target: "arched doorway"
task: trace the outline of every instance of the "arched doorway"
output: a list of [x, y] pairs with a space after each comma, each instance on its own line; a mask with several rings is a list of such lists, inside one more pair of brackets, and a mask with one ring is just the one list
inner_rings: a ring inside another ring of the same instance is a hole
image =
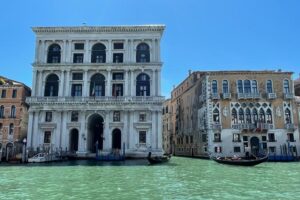
[[112, 148], [115, 149], [121, 149], [121, 133], [120, 129], [114, 129], [112, 133]]
[[101, 150], [103, 149], [103, 139], [104, 141], [103, 132], [103, 118], [98, 114], [93, 114], [93, 115], [89, 117], [88, 124], [88, 149], [90, 152], [95, 153], [96, 151], [96, 143], [98, 143], [98, 149]]
[[70, 133], [70, 137], [68, 138], [70, 138], [69, 143], [70, 144], [69, 148], [71, 152], [75, 152], [78, 151], [78, 145], [79, 133], [77, 129], [72, 129]]
[[252, 137], [250, 140], [251, 149], [251, 153], [255, 155], [258, 155], [259, 151], [259, 139], [256, 137]]
[[8, 143], [6, 146], [6, 159], [7, 161], [13, 157], [13, 144], [12, 143]]

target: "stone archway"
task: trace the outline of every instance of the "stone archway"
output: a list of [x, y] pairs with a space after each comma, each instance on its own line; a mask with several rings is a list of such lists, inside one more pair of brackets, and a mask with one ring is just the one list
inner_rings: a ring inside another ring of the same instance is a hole
[[116, 129], [113, 130], [112, 135], [112, 149], [119, 149], [120, 151], [121, 147], [121, 130], [116, 128]]
[[98, 144], [97, 149], [99, 150], [103, 150], [103, 139], [104, 141], [103, 132], [103, 123], [104, 121], [102, 117], [98, 114], [94, 114], [90, 116], [88, 120], [88, 144], [88, 150], [93, 153], [97, 152], [96, 151], [96, 143]]
[[259, 138], [255, 136], [250, 139], [251, 153], [255, 155], [258, 155], [259, 153]]
[[78, 147], [79, 135], [79, 131], [77, 129], [73, 129], [70, 131], [69, 142], [69, 148], [71, 152], [75, 152], [78, 151]]

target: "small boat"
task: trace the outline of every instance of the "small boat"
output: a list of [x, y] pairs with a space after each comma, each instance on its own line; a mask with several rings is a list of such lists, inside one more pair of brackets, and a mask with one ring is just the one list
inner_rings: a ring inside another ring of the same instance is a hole
[[245, 158], [227, 157], [221, 157], [211, 158], [215, 161], [222, 164], [234, 165], [245, 166], [254, 166], [259, 164], [268, 160], [268, 156], [264, 156], [264, 157]]
[[39, 153], [34, 156], [28, 159], [28, 163], [40, 163], [47, 162], [58, 161], [62, 159], [57, 156], [58, 155], [53, 154], [43, 153]]
[[170, 155], [166, 155], [160, 156], [151, 157], [151, 152], [149, 152], [147, 159], [149, 162], [149, 163], [153, 165], [154, 164], [159, 164], [164, 163], [169, 161], [171, 156]]

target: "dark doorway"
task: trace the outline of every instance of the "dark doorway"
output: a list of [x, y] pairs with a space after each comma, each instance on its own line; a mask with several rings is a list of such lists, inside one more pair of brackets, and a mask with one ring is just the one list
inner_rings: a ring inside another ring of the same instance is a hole
[[258, 155], [259, 153], [259, 139], [256, 137], [252, 137], [250, 140], [251, 149], [251, 153], [255, 155]]
[[13, 144], [12, 143], [8, 143], [6, 146], [6, 159], [7, 161], [11, 159], [13, 156]]
[[112, 133], [112, 148], [115, 149], [121, 149], [121, 131], [118, 129], [114, 129]]
[[75, 152], [78, 151], [78, 144], [79, 134], [77, 129], [72, 129], [70, 133], [70, 150], [71, 152]]
[[88, 132], [89, 130], [88, 139], [88, 150], [95, 154], [96, 150], [96, 144], [98, 144], [97, 149], [99, 150], [103, 150], [103, 139], [104, 141], [103, 132], [103, 118], [98, 114], [92, 114], [94, 115], [90, 116], [88, 123]]

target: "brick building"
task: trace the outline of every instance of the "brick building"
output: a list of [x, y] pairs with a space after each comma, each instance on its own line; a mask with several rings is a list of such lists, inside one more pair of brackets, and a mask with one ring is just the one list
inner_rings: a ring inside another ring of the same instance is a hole
[[0, 138], [0, 150], [1, 158], [5, 156], [7, 160], [12, 157], [17, 153], [21, 151], [22, 144], [22, 140], [26, 137], [27, 133], [28, 113], [28, 106], [25, 102], [25, 97], [30, 96], [31, 90], [29, 87], [22, 83], [0, 76]]

